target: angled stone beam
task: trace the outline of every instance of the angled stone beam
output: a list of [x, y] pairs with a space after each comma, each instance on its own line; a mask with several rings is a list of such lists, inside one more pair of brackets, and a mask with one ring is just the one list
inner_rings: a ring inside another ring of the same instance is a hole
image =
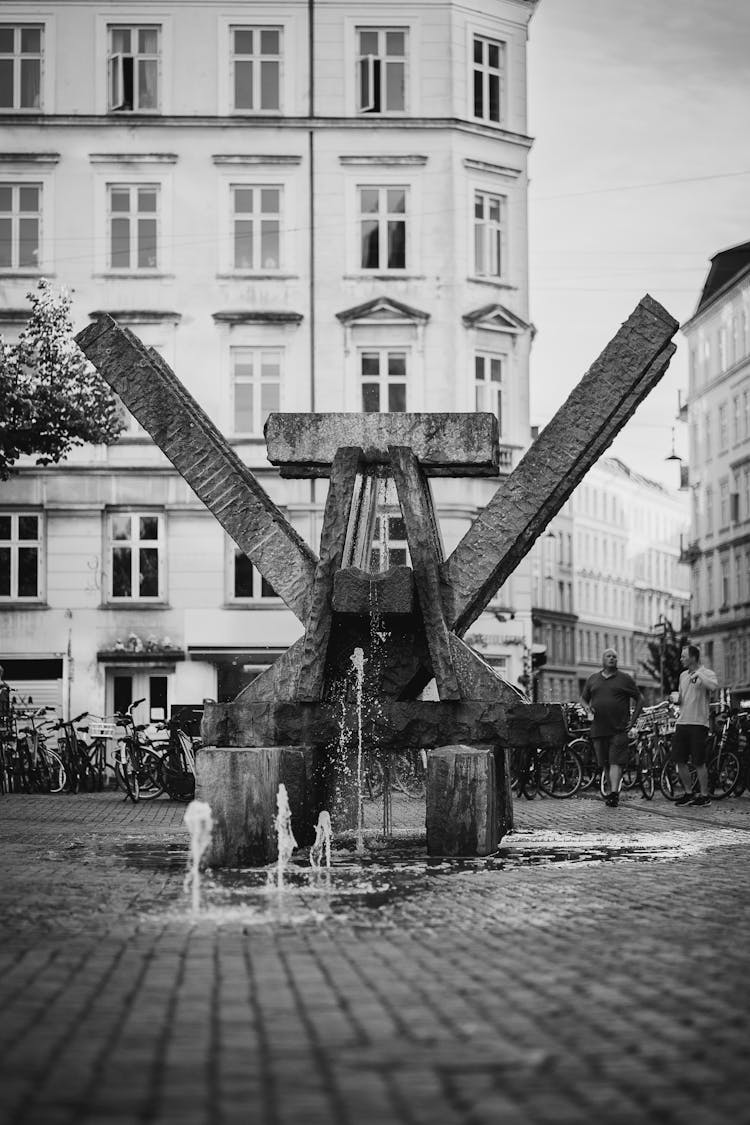
[[360, 466], [361, 452], [357, 447], [338, 449], [333, 461], [321, 532], [320, 558], [316, 568], [311, 601], [311, 607], [306, 627], [300, 669], [297, 697], [300, 701], [313, 702], [321, 698], [325, 676], [327, 652], [333, 617], [333, 593], [334, 577], [341, 567], [354, 493], [356, 475]]
[[441, 568], [446, 621], [459, 636], [472, 624], [602, 453], [664, 373], [676, 348], [670, 341], [679, 325], [656, 300], [646, 295], [509, 476], [504, 481]]
[[337, 449], [344, 446], [357, 446], [362, 449], [365, 463], [387, 466], [389, 460], [388, 445], [410, 447], [428, 476], [497, 476], [499, 471], [498, 423], [493, 414], [347, 413], [323, 414], [271, 414], [264, 425], [269, 461], [279, 467], [282, 477], [327, 477]]
[[78, 345], [212, 513], [297, 617], [305, 623], [308, 617], [317, 558], [278, 509], [249, 470], [163, 360], [128, 330], [124, 330], [110, 317], [104, 316], [84, 329], [76, 338]]
[[443, 611], [440, 587], [439, 565], [442, 560], [442, 547], [428, 482], [414, 454], [409, 448], [392, 445], [389, 449], [392, 471], [403, 516], [426, 639], [439, 699], [444, 700], [459, 700], [461, 696]]

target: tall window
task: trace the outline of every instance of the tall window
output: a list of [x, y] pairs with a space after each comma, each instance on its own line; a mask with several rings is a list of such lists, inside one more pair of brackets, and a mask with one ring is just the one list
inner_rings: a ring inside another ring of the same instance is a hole
[[42, 550], [41, 519], [38, 515], [23, 513], [1, 513], [0, 518], [0, 599], [38, 599], [41, 593], [40, 567]]
[[743, 433], [744, 439], [750, 438], [750, 391], [744, 390], [742, 394]]
[[503, 234], [506, 201], [504, 197], [484, 192], [476, 191], [474, 199], [475, 271], [477, 276], [501, 277], [504, 271]]
[[236, 111], [271, 112], [280, 110], [281, 66], [281, 53], [282, 33], [280, 28], [248, 27], [232, 27], [231, 32], [232, 56], [233, 104]]
[[723, 608], [729, 604], [731, 595], [730, 584], [729, 562], [728, 557], [724, 556], [720, 561], [721, 589], [721, 604]]
[[111, 595], [113, 599], [144, 600], [155, 600], [163, 596], [163, 580], [161, 576], [164, 552], [163, 516], [151, 513], [120, 513], [109, 515], [109, 544], [111, 564]]
[[108, 185], [109, 269], [141, 270], [156, 269], [158, 264], [157, 248], [159, 217], [159, 187], [155, 185]]
[[706, 564], [706, 610], [708, 614], [714, 611], [714, 596], [713, 563], [709, 560]]
[[0, 25], [0, 110], [14, 109], [41, 109], [41, 90], [43, 30], [40, 26], [20, 26]]
[[40, 261], [42, 186], [38, 184], [7, 184], [0, 184], [0, 269], [38, 269]]
[[705, 520], [706, 522], [705, 531], [707, 535], [713, 534], [714, 526], [713, 497], [713, 487], [707, 486], [705, 490]]
[[231, 350], [233, 389], [233, 421], [235, 435], [261, 435], [265, 421], [269, 413], [278, 412], [280, 408], [282, 353], [280, 349], [238, 347]]
[[160, 26], [110, 26], [108, 30], [109, 42], [108, 70], [109, 110], [131, 112], [154, 111], [159, 110], [159, 70]]
[[501, 437], [503, 432], [502, 383], [502, 361], [500, 357], [477, 353], [475, 357], [475, 410], [479, 412], [490, 412], [496, 415], [499, 425], [499, 430]]
[[732, 399], [732, 440], [735, 445], [740, 441], [740, 425], [741, 421], [740, 408], [740, 399], [739, 395], [734, 395]]
[[719, 450], [723, 451], [728, 448], [729, 440], [728, 413], [728, 404], [725, 402], [719, 405], [718, 414], [719, 444]]
[[238, 270], [277, 270], [281, 267], [280, 250], [281, 213], [282, 189], [277, 186], [254, 186], [234, 185], [231, 189], [233, 221], [234, 268]]
[[503, 88], [505, 44], [476, 35], [473, 42], [473, 117], [499, 124], [503, 111]]
[[720, 527], [724, 527], [728, 526], [730, 518], [729, 485], [728, 479], [724, 478], [719, 483], [719, 513]]
[[370, 572], [384, 571], [393, 566], [408, 565], [408, 549], [404, 519], [401, 514], [393, 514], [381, 513], [375, 521], [370, 562]]
[[232, 599], [253, 600], [279, 597], [271, 585], [252, 564], [246, 555], [235, 547], [233, 555], [232, 586]]
[[358, 200], [360, 235], [360, 265], [362, 269], [383, 270], [402, 270], [406, 268], [407, 204], [407, 189], [403, 187], [359, 187]]
[[706, 459], [710, 459], [712, 455], [711, 428], [711, 416], [708, 410], [704, 416], [704, 452]]
[[358, 59], [358, 111], [365, 113], [401, 112], [405, 110], [407, 31], [402, 29], [362, 28], [357, 30]]
[[742, 508], [744, 520], [750, 520], [750, 466], [746, 465], [743, 469], [742, 485], [743, 489], [743, 499]]
[[407, 408], [407, 357], [405, 352], [385, 349], [378, 349], [361, 352], [362, 408], [363, 412], [404, 412]]

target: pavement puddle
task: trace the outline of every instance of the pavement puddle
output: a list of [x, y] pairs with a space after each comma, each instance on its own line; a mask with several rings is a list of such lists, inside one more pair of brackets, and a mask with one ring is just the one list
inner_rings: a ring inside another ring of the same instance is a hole
[[[196, 915], [189, 909], [187, 892], [173, 880], [170, 895], [141, 916], [182, 923], [237, 924], [246, 927], [269, 925], [301, 926], [329, 921], [371, 926], [385, 924], [394, 906], [440, 889], [457, 876], [477, 879], [491, 874], [558, 865], [669, 862], [694, 856], [713, 848], [750, 844], [750, 830], [696, 825], [690, 828], [647, 831], [577, 833], [547, 829], [517, 830], [506, 836], [496, 854], [479, 858], [451, 859], [426, 857], [424, 837], [400, 837], [391, 842], [373, 840], [361, 857], [346, 845], [334, 848], [330, 871], [305, 866], [306, 850], [301, 848], [285, 871], [283, 889], [276, 886], [276, 865], [255, 869], [218, 869], [201, 872], [200, 909]], [[188, 872], [188, 841], [174, 840], [169, 842], [128, 838], [112, 848], [127, 867], [149, 871]]]

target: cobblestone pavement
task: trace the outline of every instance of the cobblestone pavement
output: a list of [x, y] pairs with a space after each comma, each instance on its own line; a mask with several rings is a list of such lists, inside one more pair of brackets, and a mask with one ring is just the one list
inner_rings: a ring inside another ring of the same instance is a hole
[[187, 851], [182, 807], [163, 800], [133, 807], [113, 793], [62, 797], [0, 796], [1, 877], [0, 882], [0, 1120], [13, 1125], [371, 1125], [544, 1125], [548, 1123], [730, 1123], [748, 1122], [750, 796], [691, 811], [629, 797], [616, 811], [591, 798], [517, 804], [517, 829], [489, 860], [427, 863], [422, 844], [406, 838], [369, 852], [364, 862], [339, 848], [330, 880], [310, 878], [301, 861], [281, 896], [266, 885], [267, 872], [219, 873], [204, 879], [202, 912], [193, 918], [183, 884]]

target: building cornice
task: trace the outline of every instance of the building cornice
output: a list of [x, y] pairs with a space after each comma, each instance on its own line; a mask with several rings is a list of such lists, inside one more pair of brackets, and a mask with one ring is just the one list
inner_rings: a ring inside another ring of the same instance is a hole
[[144, 164], [174, 164], [178, 162], [179, 156], [175, 153], [113, 153], [98, 152], [89, 154], [89, 163], [94, 164], [125, 164], [129, 165]]
[[425, 155], [413, 155], [386, 154], [382, 155], [340, 155], [338, 159], [340, 164], [344, 166], [423, 166], [427, 164], [429, 158]]
[[164, 128], [198, 128], [213, 127], [225, 130], [235, 127], [240, 131], [267, 129], [271, 133], [293, 130], [308, 133], [311, 129], [324, 131], [347, 129], [371, 134], [375, 131], [412, 133], [419, 129], [434, 131], [455, 130], [502, 141], [530, 150], [534, 139], [527, 135], [460, 118], [448, 117], [435, 118], [411, 117], [367, 119], [347, 117], [281, 117], [253, 116], [161, 115], [129, 114], [127, 118], [90, 114], [45, 114], [37, 115], [1, 114], [0, 121], [3, 126], [40, 127], [45, 129], [74, 127], [121, 130], [128, 133], [135, 127]]
[[230, 325], [251, 324], [299, 324], [303, 319], [303, 314], [284, 310], [224, 310], [212, 313], [212, 319], [216, 322]]
[[[61, 158], [60, 153], [54, 152], [0, 152], [0, 165], [4, 164], [19, 165], [17, 164], [52, 165], [58, 164]], [[0, 123], [2, 119], [0, 116]]]

